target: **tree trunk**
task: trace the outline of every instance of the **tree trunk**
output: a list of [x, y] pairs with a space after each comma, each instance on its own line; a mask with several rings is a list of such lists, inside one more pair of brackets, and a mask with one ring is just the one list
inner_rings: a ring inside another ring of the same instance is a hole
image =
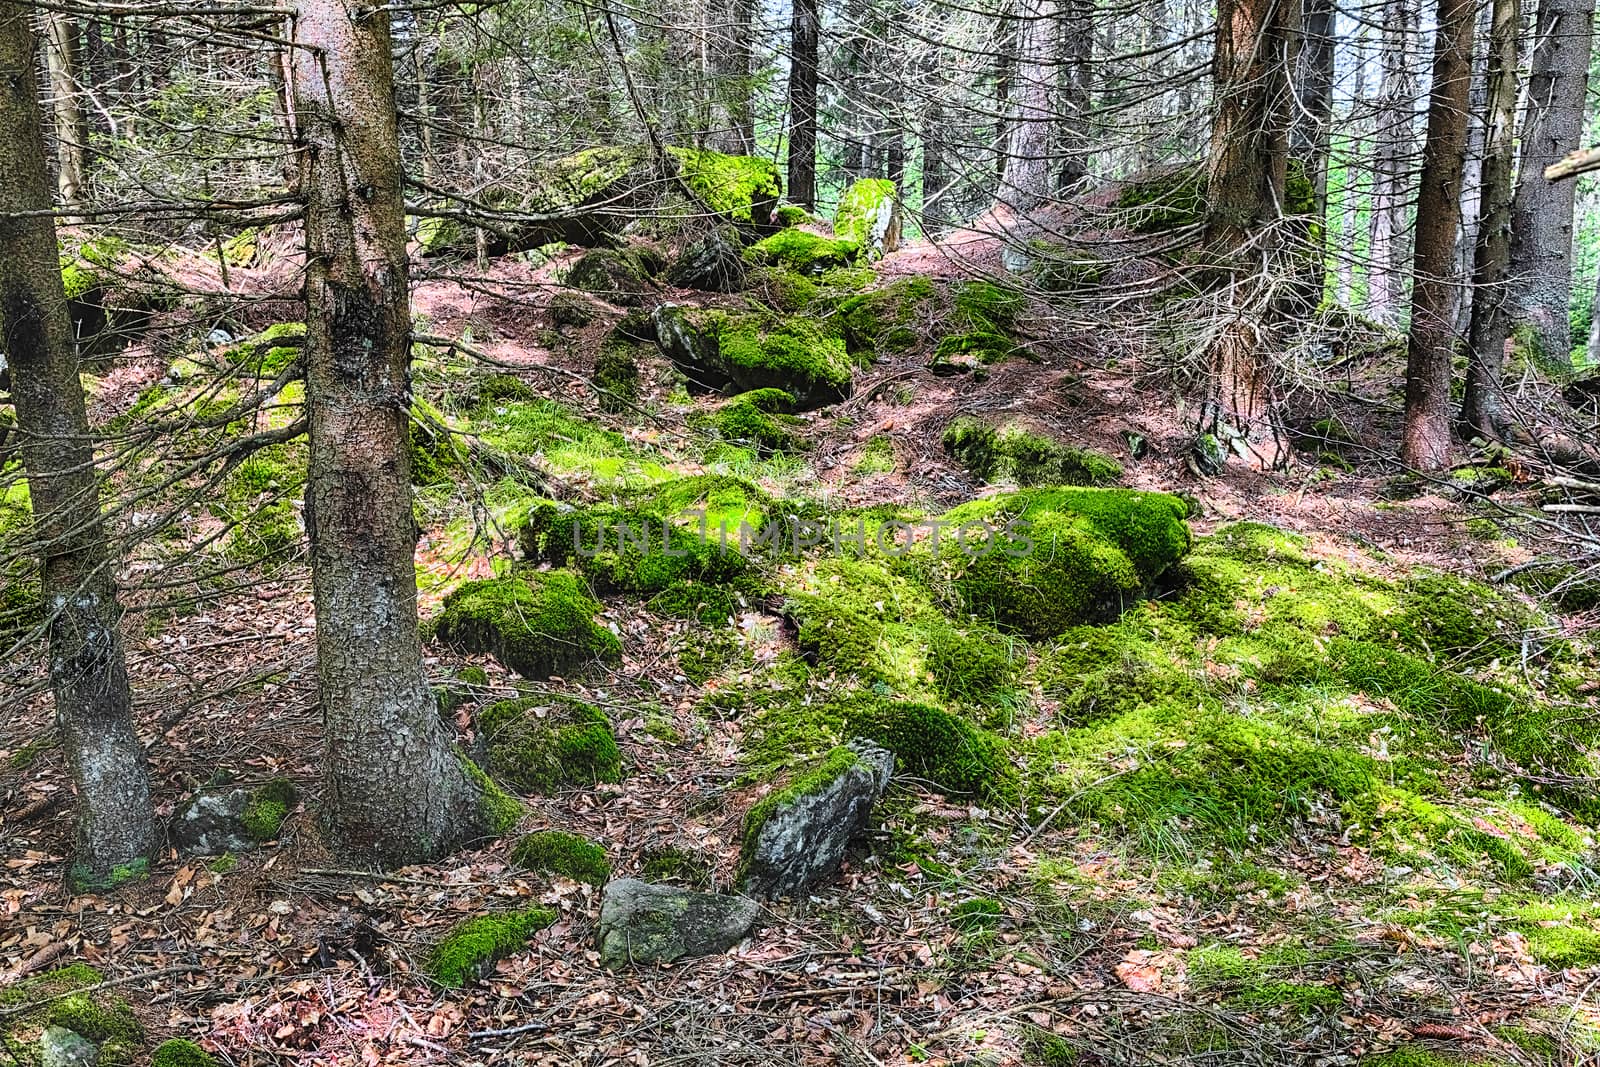
[[921, 65], [923, 106], [921, 136], [922, 155], [921, 182], [921, 225], [925, 235], [935, 237], [947, 222], [948, 214], [942, 205], [950, 178], [947, 168], [945, 139], [949, 136], [939, 74], [939, 55], [936, 47], [928, 45], [929, 49]]
[[1433, 77], [1417, 209], [1418, 219], [1413, 271], [1413, 291], [1408, 348], [1402, 460], [1416, 470], [1439, 470], [1448, 464], [1450, 440], [1450, 391], [1454, 333], [1452, 288], [1461, 281], [1455, 270], [1454, 248], [1460, 220], [1460, 189], [1466, 138], [1474, 28], [1473, 0], [1440, 0], [1433, 60]]
[[[1339, 307], [1349, 309], [1354, 299], [1355, 289], [1356, 236], [1359, 220], [1360, 195], [1354, 178], [1355, 164], [1352, 148], [1345, 151], [1341, 194], [1341, 214], [1340, 241], [1337, 247], [1337, 281], [1336, 300]], [[1358, 26], [1352, 43], [1354, 69], [1349, 108], [1343, 127], [1351, 146], [1365, 143], [1366, 125], [1364, 120], [1367, 103], [1366, 77], [1367, 55], [1363, 27]]]
[[1405, 266], [1405, 209], [1409, 191], [1409, 154], [1414, 137], [1413, 101], [1416, 90], [1410, 60], [1413, 29], [1417, 20], [1413, 0], [1391, 0], [1385, 5], [1381, 47], [1383, 70], [1374, 130], [1373, 185], [1368, 262], [1368, 297], [1371, 315], [1380, 322], [1396, 323], [1402, 301]]
[[1486, 86], [1484, 157], [1481, 172], [1469, 332], [1469, 359], [1462, 421], [1487, 438], [1501, 438], [1505, 432], [1501, 385], [1507, 328], [1504, 314], [1510, 255], [1513, 145], [1517, 91], [1517, 38], [1520, 27], [1519, 0], [1493, 0]]
[[84, 112], [79, 100], [78, 78], [78, 27], [69, 15], [54, 11], [45, 18], [47, 40], [46, 57], [50, 83], [57, 162], [57, 186], [62, 203], [67, 206], [81, 204], [84, 194], [88, 132]]
[[1056, 0], [1022, 0], [1018, 17], [1016, 70], [1004, 165], [996, 202], [1010, 207], [1019, 215], [1027, 214], [1049, 199], [1052, 193], [1051, 149], [1052, 125], [1052, 87], [1056, 80]]
[[306, 509], [317, 625], [318, 676], [325, 731], [323, 763], [327, 828], [333, 845], [359, 859], [394, 865], [426, 861], [489, 831], [480, 789], [451, 745], [424, 674], [418, 635], [408, 441], [410, 319], [404, 217], [387, 10], [380, 6], [346, 7], [354, 0], [302, 0], [295, 21], [291, 78], [301, 133], [306, 244], [306, 397], [310, 442]]
[[1335, 0], [1303, 0], [1304, 44], [1297, 73], [1299, 105], [1296, 110], [1291, 152], [1303, 164], [1314, 191], [1313, 217], [1322, 218], [1326, 210], [1329, 148], [1332, 125], [1333, 90], [1335, 50]]
[[1595, 0], [1540, 0], [1521, 143], [1519, 178], [1512, 207], [1511, 272], [1516, 288], [1510, 310], [1513, 320], [1532, 326], [1546, 360], [1566, 364], [1571, 349], [1570, 308], [1575, 182], [1551, 182], [1544, 178], [1544, 169], [1579, 147], [1583, 130]]
[[1088, 0], [1068, 0], [1067, 18], [1062, 26], [1061, 54], [1064, 58], [1062, 84], [1063, 120], [1061, 124], [1062, 142], [1060, 154], [1059, 189], [1063, 192], [1075, 189], [1088, 174], [1090, 90], [1093, 64], [1094, 26], [1094, 5]]
[[755, 151], [754, 119], [751, 100], [752, 86], [754, 0], [727, 0], [724, 20], [714, 33], [717, 80], [715, 90], [723, 108], [713, 139], [713, 146], [729, 154], [748, 155]]
[[819, 39], [819, 18], [817, 0], [794, 0], [791, 21], [791, 64], [788, 89], [788, 105], [790, 124], [787, 171], [790, 200], [810, 210], [814, 209], [816, 197], [816, 158], [817, 78]]
[[[1475, 48], [1467, 116], [1468, 128], [1461, 186], [1461, 220], [1456, 248], [1457, 272], [1461, 277], [1470, 279], [1474, 276], [1481, 215], [1485, 207], [1483, 198], [1484, 160], [1489, 133], [1487, 124], [1490, 116], [1489, 69], [1495, 47], [1493, 37], [1492, 3], [1477, 12], [1476, 38], [1491, 42], [1486, 48]], [[1453, 328], [1459, 337], [1470, 336], [1474, 287], [1469, 284], [1453, 289]]]
[[1299, 5], [1266, 0], [1220, 0], [1212, 66], [1216, 97], [1208, 171], [1209, 203], [1203, 243], [1220, 268], [1228, 320], [1222, 323], [1208, 350], [1209, 374], [1199, 429], [1263, 470], [1281, 466], [1290, 456], [1277, 411], [1276, 374], [1270, 362], [1282, 318], [1272, 279], [1288, 269], [1280, 260], [1281, 214], [1287, 177], [1291, 94], [1288, 80], [1298, 48]]
[[35, 70], [36, 46], [28, 5], [0, 1], [0, 68], [10, 75], [0, 79], [0, 320], [23, 459], [42, 558], [42, 599], [49, 612], [49, 659], [58, 725], [78, 795], [76, 846], [67, 881], [79, 890], [103, 887], [145, 871], [156, 844], [147, 765], [132, 722], [132, 701], [119, 627], [121, 614], [111, 558], [101, 519], [93, 451], [57, 250], [43, 132]]

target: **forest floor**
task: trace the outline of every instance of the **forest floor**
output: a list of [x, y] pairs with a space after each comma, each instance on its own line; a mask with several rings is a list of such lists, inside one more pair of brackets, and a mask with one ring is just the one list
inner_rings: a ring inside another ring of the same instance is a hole
[[[1272, 599], [1289, 567], [1330, 618], [1375, 590], [1401, 604], [1420, 574], [1482, 579], [1532, 558], [1545, 530], [1518, 524], [1520, 485], [1480, 500], [1442, 483], [1395, 494], [1397, 469], [1361, 441], [1392, 440], [1398, 414], [1382, 373], [1305, 404], [1309, 420], [1335, 412], [1353, 428], [1343, 455], [1308, 453], [1289, 471], [1200, 477], [1190, 468], [1191, 416], [1165, 375], [1105, 329], [1036, 309], [1017, 326], [1029, 357], [994, 365], [983, 379], [929, 374], [925, 350], [886, 357], [859, 371], [851, 398], [800, 416], [801, 448], [777, 456], [715, 446], [688, 425], [718, 398], [683, 396], [665, 359], [645, 360], [642, 415], [601, 413], [584, 380], [619, 308], [580, 328], [554, 325], [548, 300], [574, 253], [537, 266], [509, 256], [482, 274], [430, 264], [413, 297], [422, 331], [469, 342], [571, 418], [527, 454], [579, 501], [640, 481], [707, 473], [738, 475], [777, 499], [938, 511], [988, 492], [941, 444], [955, 417], [1024, 422], [1041, 435], [1117, 458], [1127, 487], [1189, 495], [1198, 557], [1241, 583], [1220, 608], [1251, 621], [1207, 631], [1181, 598], [1105, 630], [1201, 696], [1193, 723], [1133, 719], [1067, 721], [1079, 691], [1047, 678], [1050, 643], [1019, 644], [1019, 679], [1005, 695], [1012, 757], [1030, 784], [1021, 798], [963, 798], [902, 775], [840, 874], [805, 900], [767, 906], [757, 930], [732, 952], [664, 967], [608, 972], [593, 949], [599, 889], [515, 868], [508, 836], [433, 865], [380, 874], [351, 869], [322, 845], [316, 822], [319, 739], [309, 576], [297, 558], [256, 566], [176, 607], [154, 586], [133, 592], [126, 634], [139, 720], [163, 817], [223, 767], [247, 783], [287, 775], [303, 797], [272, 845], [218, 861], [163, 853], [148, 878], [108, 894], [70, 897], [61, 886], [72, 830], [70, 780], [39, 692], [6, 709], [0, 768], [0, 987], [78, 960], [101, 970], [153, 1038], [190, 1036], [229, 1063], [874, 1064], [1566, 1064], [1593, 1061], [1600, 1046], [1600, 900], [1592, 825], [1535, 769], [1495, 755], [1496, 723], [1419, 728], [1403, 695], [1339, 684], [1284, 684], [1238, 643], [1279, 620]], [[766, 706], [744, 695], [772, 690], [797, 651], [795, 632], [768, 598], [746, 598], [724, 628], [735, 649], [709, 678], [683, 668], [704, 627], [642, 608], [638, 596], [609, 595], [600, 619], [622, 638], [622, 664], [547, 685], [605, 709], [625, 758], [622, 782], [529, 797], [519, 833], [553, 826], [603, 843], [617, 876], [662, 871], [702, 888], [730, 883], [745, 811], [765, 787], [752, 769]], [[520, 496], [455, 484], [418, 491], [427, 528], [417, 557], [425, 618], [456, 582], [497, 572]], [[1589, 724], [1600, 712], [1587, 617], [1555, 614], [1518, 656], [1461, 651], [1447, 666]], [[429, 947], [462, 918], [538, 901], [561, 915], [476, 986], [441, 991], [422, 974]], [[94, 383], [95, 417], [109, 421], [166, 375], [173, 358], [136, 345]], [[995, 258], [980, 233], [954, 250], [912, 245], [879, 263], [880, 277], [959, 276]], [[424, 350], [418, 392], [487, 440], [495, 417], [452, 406], [460, 353]], [[429, 645], [429, 671], [443, 683], [468, 663], [484, 666], [490, 682], [456, 716], [465, 739], [475, 706], [525, 689], [494, 660]], [[1245, 520], [1303, 534], [1260, 558], [1229, 556], [1228, 524]], [[1156, 766], [1184, 788], [1137, 817], [1130, 785]], [[1202, 780], [1258, 771], [1270, 802], [1240, 800]], [[1237, 753], [1206, 731], [1221, 720], [1251, 728]], [[1324, 773], [1345, 760], [1368, 776], [1352, 791]], [[1100, 679], [1115, 693], [1147, 684], [1147, 675], [1129, 670]], [[132, 562], [130, 584], [161, 566], [153, 547]], [[202, 508], [184, 534], [200, 540], [218, 525]], [[1494, 641], [1501, 621], [1487, 600], [1474, 610]], [[824, 692], [837, 681], [817, 666], [808, 684]], [[1303, 631], [1317, 648], [1337, 628]]]

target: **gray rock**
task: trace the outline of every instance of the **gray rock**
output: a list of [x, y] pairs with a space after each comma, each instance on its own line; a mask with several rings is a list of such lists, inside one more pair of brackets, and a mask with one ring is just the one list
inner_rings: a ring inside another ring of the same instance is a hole
[[169, 841], [183, 855], [220, 855], [224, 853], [246, 851], [255, 847], [257, 843], [244, 828], [243, 816], [250, 797], [249, 790], [236, 789], [229, 791], [201, 793], [176, 813], [168, 829]]
[[730, 293], [739, 291], [745, 283], [746, 266], [741, 253], [737, 233], [729, 228], [713, 229], [685, 248], [669, 267], [666, 277], [669, 284], [679, 287], [715, 292]]
[[87, 1067], [94, 1063], [98, 1050], [97, 1045], [72, 1030], [57, 1026], [50, 1026], [39, 1036], [38, 1043], [41, 1067]]
[[667, 962], [724, 952], [746, 936], [756, 921], [760, 906], [747, 898], [692, 891], [628, 878], [607, 883], [602, 897], [597, 944], [603, 966], [614, 969], [638, 963]]
[[761, 805], [751, 812], [756, 825], [748, 825], [741, 855], [742, 890], [750, 895], [769, 899], [800, 894], [832, 875], [841, 863], [849, 841], [867, 825], [873, 808], [895, 769], [893, 753], [859, 740], [827, 757], [819, 770], [777, 796], [764, 811]]

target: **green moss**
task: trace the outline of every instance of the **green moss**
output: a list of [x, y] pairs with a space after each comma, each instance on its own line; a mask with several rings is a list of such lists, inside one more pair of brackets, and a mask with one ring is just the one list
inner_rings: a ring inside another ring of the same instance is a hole
[[957, 930], [966, 933], [971, 933], [992, 930], [999, 926], [1005, 915], [1004, 906], [998, 901], [992, 899], [979, 897], [966, 900], [959, 903], [952, 908], [950, 916], [950, 925]]
[[[690, 633], [677, 655], [678, 668], [687, 680], [701, 686], [725, 670], [738, 660], [740, 653], [740, 642], [731, 631]], [[706, 620], [706, 625], [726, 625], [729, 616]]]
[[898, 279], [877, 289], [844, 298], [838, 305], [839, 316], [843, 323], [847, 344], [851, 351], [874, 355], [899, 354], [913, 350], [933, 329], [933, 309], [936, 293], [932, 282], [925, 277], [915, 276]]
[[510, 402], [535, 402], [539, 399], [533, 388], [516, 375], [505, 373], [497, 373], [486, 376], [478, 383], [477, 394], [479, 404], [492, 405]]
[[494, 836], [502, 835], [517, 825], [526, 811], [522, 803], [499, 787], [479, 766], [458, 749], [457, 758], [463, 770], [474, 783], [479, 793], [479, 815], [483, 826]]
[[851, 381], [851, 363], [843, 340], [827, 333], [823, 327], [803, 316], [777, 319], [764, 315], [732, 315], [719, 318], [716, 334], [720, 358], [727, 363], [736, 382], [749, 389], [776, 388], [795, 393], [840, 397], [847, 391]]
[[468, 463], [468, 456], [442, 412], [425, 401], [414, 399], [408, 427], [410, 474], [412, 484], [419, 486], [446, 485], [454, 482]]
[[305, 337], [305, 324], [301, 322], [276, 323], [253, 336], [234, 345], [223, 352], [223, 358], [232, 364], [245, 368], [258, 377], [275, 378], [302, 354]]
[[217, 1061], [198, 1044], [188, 1039], [168, 1039], [158, 1046], [151, 1055], [150, 1067], [215, 1067]]
[[650, 599], [646, 605], [652, 611], [675, 618], [696, 620], [706, 627], [724, 624], [738, 611], [738, 604], [733, 594], [727, 588], [696, 581], [683, 581], [671, 584]]
[[890, 438], [884, 435], [876, 435], [868, 440], [858, 454], [852, 465], [852, 471], [859, 475], [868, 475], [891, 472], [896, 469], [896, 457], [894, 447]]
[[866, 247], [882, 239], [898, 213], [896, 206], [897, 189], [894, 180], [879, 178], [867, 178], [853, 181], [841, 196], [836, 209], [833, 228], [836, 237], [859, 247]]
[[[1173, 496], [1112, 489], [1035, 489], [995, 496], [957, 507], [942, 517], [949, 528], [973, 531], [971, 555], [956, 538], [947, 538], [938, 559], [939, 569], [950, 578], [968, 611], [1033, 636], [1052, 637], [1079, 623], [1113, 617], [1147, 593], [1153, 582], [1188, 550], [1190, 542], [1184, 502]], [[984, 527], [993, 532], [993, 548], [985, 555], [978, 555]]]
[[817, 276], [832, 268], [851, 266], [859, 255], [859, 247], [855, 242], [821, 236], [802, 229], [789, 228], [782, 230], [755, 243], [745, 250], [745, 258], [755, 265], [779, 265], [802, 275]]
[[1472, 665], [1483, 665], [1497, 659], [1521, 659], [1527, 641], [1536, 645], [1530, 651], [1537, 656], [1560, 630], [1554, 622], [1488, 585], [1447, 574], [1425, 572], [1408, 578], [1401, 584], [1402, 598], [1400, 615], [1391, 622], [1398, 638], [1411, 650]]
[[1303, 970], [1311, 961], [1308, 955], [1300, 952], [1269, 949], [1258, 958], [1246, 957], [1234, 946], [1215, 944], [1192, 950], [1187, 957], [1187, 973], [1191, 989], [1222, 993], [1228, 1003], [1248, 1008], [1289, 1007], [1303, 1012], [1338, 1009], [1344, 999], [1338, 989], [1329, 985], [1285, 980], [1283, 975]]
[[527, 910], [475, 917], [460, 924], [435, 946], [427, 961], [426, 974], [437, 984], [446, 988], [458, 988], [491, 972], [495, 963], [519, 950], [532, 934], [553, 924], [558, 916], [550, 909], [535, 907]]
[[813, 220], [811, 216], [804, 208], [797, 205], [787, 204], [778, 208], [774, 215], [774, 223], [780, 227], [785, 228], [803, 225]]
[[817, 281], [781, 267], [762, 267], [751, 271], [746, 278], [746, 290], [755, 295], [774, 308], [785, 313], [796, 313], [807, 309], [816, 304], [823, 290]]
[[1116, 210], [1124, 215], [1128, 227], [1140, 233], [1159, 233], [1199, 224], [1204, 218], [1206, 207], [1205, 192], [1206, 180], [1203, 168], [1191, 166], [1177, 169], [1157, 177], [1130, 182], [1123, 187], [1114, 204]]
[[968, 325], [975, 328], [985, 327], [997, 332], [1007, 333], [1015, 329], [1017, 320], [1026, 308], [1027, 300], [1021, 292], [986, 281], [976, 280], [965, 282], [955, 288], [953, 304], [957, 317]]
[[45, 1009], [44, 1027], [58, 1026], [68, 1029], [101, 1046], [95, 1062], [102, 1065], [131, 1063], [134, 1051], [144, 1042], [144, 1029], [125, 1001], [107, 992], [94, 993], [75, 993], [49, 1003]]
[[526, 571], [511, 577], [466, 582], [446, 597], [434, 631], [442, 641], [467, 652], [489, 652], [504, 665], [528, 678], [544, 678], [579, 670], [595, 662], [614, 663], [620, 660], [620, 643], [615, 635], [594, 620], [601, 607], [574, 573], [559, 570], [548, 572]]
[[1022, 486], [1047, 485], [1114, 485], [1122, 476], [1122, 467], [1110, 458], [1092, 450], [1065, 445], [1012, 422], [997, 428], [986, 421], [969, 416], [960, 416], [952, 422], [943, 435], [944, 448], [975, 476], [985, 481], [1011, 481]]
[[1015, 772], [1008, 761], [1004, 741], [937, 706], [860, 698], [845, 708], [844, 735], [860, 736], [881, 744], [895, 754], [900, 771], [926, 779], [942, 792], [990, 797], [1002, 797], [1015, 790]]
[[724, 440], [754, 447], [762, 455], [791, 450], [797, 446], [797, 440], [792, 430], [800, 421], [791, 415], [795, 399], [782, 389], [764, 388], [740, 394], [727, 401], [711, 414], [698, 420], [699, 424], [715, 430]]
[[753, 156], [728, 155], [705, 149], [670, 146], [665, 151], [678, 162], [679, 173], [698, 198], [718, 214], [739, 221], [767, 225], [779, 194], [781, 185], [777, 166], [770, 160]]
[[762, 828], [773, 815], [790, 807], [797, 801], [827, 789], [851, 769], [861, 765], [860, 757], [848, 747], [838, 746], [828, 752], [824, 757], [795, 777], [784, 787], [770, 792], [749, 809], [744, 820], [742, 834], [743, 852], [747, 857], [753, 854]]
[[495, 448], [517, 455], [539, 457], [540, 465], [558, 472], [580, 471], [597, 481], [624, 481], [639, 473], [650, 473], [652, 468], [638, 457], [621, 434], [579, 416], [558, 402], [543, 400], [531, 402], [512, 401], [493, 405], [483, 404], [474, 417], [480, 439]]
[[1363, 1057], [1358, 1061], [1361, 1067], [1488, 1067], [1490, 1062], [1454, 1053], [1439, 1052], [1419, 1046], [1408, 1045], [1380, 1055]]
[[141, 856], [127, 864], [115, 866], [110, 872], [101, 874], [80, 863], [74, 863], [69, 869], [67, 883], [74, 893], [107, 892], [129, 882], [144, 880], [149, 875], [149, 861]]
[[608, 720], [598, 708], [569, 698], [529, 697], [493, 703], [479, 714], [477, 727], [487, 744], [489, 769], [495, 776], [521, 792], [549, 794], [567, 785], [590, 785], [621, 780], [621, 756]]
[[653, 254], [639, 245], [626, 248], [595, 248], [585, 253], [569, 268], [565, 281], [576, 289], [594, 294], [612, 303], [627, 306], [638, 306], [652, 287], [651, 278], [660, 269]]
[[538, 831], [524, 836], [512, 847], [511, 862], [524, 869], [551, 873], [579, 882], [602, 886], [609, 880], [611, 867], [604, 848], [576, 835], [559, 831]]
[[553, 295], [549, 304], [551, 320], [556, 326], [584, 327], [593, 322], [599, 314], [599, 306], [590, 298], [580, 293], [562, 289]]
[[456, 680], [465, 685], [475, 687], [485, 687], [489, 685], [489, 678], [485, 669], [476, 665], [468, 665], [460, 669], [456, 674]]
[[297, 791], [287, 778], [275, 778], [253, 790], [248, 799], [241, 815], [241, 824], [256, 842], [267, 843], [277, 838], [282, 824], [298, 800]]
[[713, 866], [702, 854], [673, 845], [666, 845], [649, 849], [643, 854], [640, 876], [643, 880], [656, 883], [673, 884], [700, 890], [710, 890], [713, 884]]
[[638, 396], [640, 373], [636, 349], [631, 343], [609, 340], [600, 347], [591, 379], [597, 391], [601, 410], [613, 413], [624, 411], [632, 407]]
[[214, 516], [233, 525], [221, 541], [225, 554], [236, 561], [247, 562], [292, 556], [299, 551], [303, 535], [296, 499], [302, 494], [305, 483], [305, 443], [291, 442], [262, 448], [245, 458], [220, 484], [220, 498], [209, 507]]

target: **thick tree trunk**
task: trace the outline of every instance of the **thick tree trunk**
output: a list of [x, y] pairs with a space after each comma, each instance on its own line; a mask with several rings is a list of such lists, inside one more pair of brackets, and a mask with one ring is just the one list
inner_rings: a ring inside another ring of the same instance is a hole
[[1056, 0], [1021, 0], [1018, 16], [1017, 59], [1004, 166], [996, 201], [1026, 215], [1052, 196], [1051, 144], [1052, 140], [1052, 87], [1056, 80]]
[[808, 209], [815, 208], [816, 192], [817, 75], [820, 24], [817, 0], [794, 0], [791, 18], [791, 52], [788, 90], [789, 134], [787, 173], [790, 200]]
[[306, 392], [310, 437], [306, 511], [316, 612], [319, 688], [325, 724], [324, 780], [327, 827], [333, 844], [358, 858], [393, 865], [425, 861], [488, 831], [480, 791], [451, 744], [424, 674], [418, 633], [408, 443], [410, 321], [404, 219], [387, 9], [353, 0], [302, 0], [295, 19], [291, 78], [301, 135], [306, 243]]
[[0, 4], [0, 122], [0, 317], [20, 445], [42, 557], [42, 593], [50, 618], [48, 634], [51, 679], [60, 731], [79, 799], [76, 845], [67, 880], [78, 889], [98, 888], [145, 871], [156, 844], [147, 765], [132, 723], [132, 702], [119, 627], [121, 612], [99, 506], [99, 489], [73, 338], [59, 264], [49, 182], [35, 68], [37, 43], [29, 24], [30, 8], [19, 3]]
[[1540, 0], [1524, 122], [1520, 135], [1521, 149], [1518, 183], [1512, 208], [1511, 274], [1516, 285], [1511, 311], [1514, 320], [1532, 326], [1545, 358], [1558, 364], [1568, 361], [1571, 345], [1569, 306], [1571, 290], [1575, 182], [1551, 182], [1544, 177], [1544, 169], [1580, 147], [1583, 130], [1595, 0]]
[[1450, 387], [1454, 339], [1452, 288], [1463, 281], [1455, 272], [1455, 240], [1460, 221], [1460, 189], [1466, 138], [1474, 28], [1473, 0], [1440, 0], [1433, 60], [1433, 78], [1417, 210], [1418, 220], [1413, 271], [1413, 291], [1407, 362], [1405, 416], [1401, 454], [1407, 465], [1420, 470], [1441, 470], [1448, 462], [1451, 433]]
[[1507, 328], [1504, 314], [1510, 257], [1513, 149], [1517, 88], [1517, 37], [1520, 27], [1519, 0], [1493, 0], [1486, 84], [1484, 155], [1481, 171], [1469, 331], [1469, 360], [1462, 420], [1477, 432], [1491, 438], [1502, 437], [1505, 429], [1501, 385]]
[[1368, 307], [1374, 319], [1391, 324], [1397, 322], [1402, 303], [1405, 268], [1405, 210], [1409, 192], [1409, 156], [1414, 140], [1413, 102], [1416, 89], [1410, 56], [1417, 19], [1414, 0], [1390, 0], [1385, 6], [1381, 44], [1383, 69], [1373, 139], [1373, 184], [1368, 261]]
[[1270, 364], [1282, 318], [1273, 278], [1291, 268], [1279, 257], [1283, 243], [1281, 212], [1287, 177], [1291, 94], [1288, 79], [1298, 50], [1299, 5], [1266, 0], [1220, 0], [1212, 70], [1216, 94], [1208, 172], [1209, 206], [1203, 242], [1225, 278], [1224, 301], [1231, 317], [1222, 324], [1208, 351], [1209, 374], [1199, 429], [1263, 469], [1281, 466], [1290, 456], [1277, 411], [1274, 367]]
[[83, 202], [86, 168], [88, 128], [80, 101], [78, 84], [79, 56], [77, 25], [69, 15], [55, 11], [45, 18], [47, 40], [46, 57], [49, 76], [57, 161], [57, 186], [62, 204], [72, 206]]

